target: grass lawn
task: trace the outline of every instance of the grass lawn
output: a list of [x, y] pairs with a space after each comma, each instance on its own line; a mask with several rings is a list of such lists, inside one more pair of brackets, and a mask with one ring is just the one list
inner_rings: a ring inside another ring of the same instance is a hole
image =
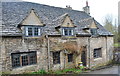
[[114, 47], [120, 47], [120, 43], [116, 43], [115, 42]]

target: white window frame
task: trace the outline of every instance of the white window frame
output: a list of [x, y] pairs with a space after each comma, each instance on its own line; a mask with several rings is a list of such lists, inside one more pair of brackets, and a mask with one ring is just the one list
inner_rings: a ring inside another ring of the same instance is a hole
[[[67, 36], [73, 36], [74, 34], [74, 28], [73, 28], [65, 27], [67, 28], [62, 28], [62, 35]], [[67, 30], [67, 35], [65, 35], [65, 30]], [[68, 32], [71, 31], [71, 33]]]
[[[25, 36], [30, 37], [36, 37], [41, 36], [41, 27], [35, 26], [26, 26], [25, 29]], [[28, 28], [32, 28], [32, 36], [29, 36]], [[35, 35], [35, 28], [38, 28], [38, 35]]]

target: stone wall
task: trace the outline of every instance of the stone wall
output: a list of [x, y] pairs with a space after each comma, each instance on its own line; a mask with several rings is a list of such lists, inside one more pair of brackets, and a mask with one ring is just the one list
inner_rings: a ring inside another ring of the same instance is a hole
[[[66, 68], [71, 68], [77, 66], [78, 66], [78, 62], [81, 62], [81, 51], [85, 50], [83, 49], [81, 49], [81, 47], [85, 47], [86, 49], [86, 54], [87, 52], [86, 59], [87, 57], [86, 61], [87, 65], [86, 66], [91, 68], [91, 67], [100, 65], [105, 63], [112, 59], [113, 43], [113, 37], [49, 37], [49, 39], [44, 38], [46, 37], [35, 38], [31, 38], [13, 37], [4, 37], [0, 42], [2, 43], [1, 46], [1, 54], [2, 60], [1, 62], [3, 71], [7, 72], [16, 73], [21, 73], [27, 71], [36, 71], [40, 69], [51, 70], [58, 70]], [[37, 51], [37, 64], [33, 65], [23, 66], [25, 67], [12, 68], [11, 53], [20, 52], [26, 52], [28, 51]], [[60, 51], [60, 64], [53, 64], [53, 52], [55, 52], [56, 51]], [[103, 57], [94, 59], [93, 54], [93, 50], [96, 48], [102, 48], [102, 56]], [[63, 46], [64, 42], [65, 44], [67, 42], [72, 42], [74, 43], [69, 43], [73, 45], [73, 46], [70, 45], [70, 48], [74, 46], [76, 45], [78, 47], [73, 48], [72, 51], [70, 51], [66, 50]], [[73, 53], [73, 62], [68, 62], [67, 54], [70, 54], [68, 53]], [[49, 46], [48, 44], [49, 42]]]
[[[50, 56], [51, 60], [50, 58], [51, 62], [50, 60], [51, 65], [51, 69], [54, 70], [62, 69], [66, 68], [70, 68], [73, 67], [78, 66], [78, 62], [81, 62], [81, 54], [79, 53], [80, 54], [72, 53], [75, 55], [73, 57], [74, 61], [69, 63], [68, 64], [67, 58], [68, 60], [67, 55], [64, 51], [66, 50], [62, 47], [62, 44], [68, 42], [72, 42], [72, 41], [77, 43], [76, 47], [77, 45], [78, 48], [74, 51], [80, 52], [80, 48], [84, 46], [86, 46], [88, 49], [88, 37], [77, 37], [79, 38], [74, 37], [70, 38], [71, 37], [65, 37], [59, 38], [61, 37], [56, 37], [52, 38], [51, 36], [50, 41], [50, 47], [51, 55]], [[53, 58], [52, 52], [56, 52], [54, 51], [61, 51], [60, 55], [61, 63], [59, 64], [54, 65], [52, 59], [53, 61], [52, 57]], [[68, 49], [67, 51], [69, 52]], [[71, 45], [70, 47], [72, 47]], [[88, 60], [88, 58], [86, 59]], [[87, 62], [88, 65], [88, 61]], [[73, 45], [74, 47], [74, 44]], [[88, 51], [87, 52], [88, 54]]]
[[[70, 38], [65, 38], [55, 37], [51, 37], [49, 38], [50, 46], [50, 66], [51, 70], [58, 70], [66, 68], [70, 68], [75, 66], [74, 63], [76, 62], [72, 61], [74, 62], [70, 62], [68, 63], [67, 53], [66, 55], [65, 50], [62, 45], [63, 43], [74, 40], [76, 41], [76, 38], [71, 40]], [[60, 51], [60, 64], [53, 64], [53, 52], [57, 52], [55, 51]]]
[[0, 46], [1, 44], [0, 49], [0, 74], [2, 70], [2, 46], [3, 48], [2, 43], [3, 45], [2, 41], [2, 37], [0, 37]]
[[[43, 69], [47, 70], [48, 68], [47, 64], [48, 65], [46, 62], [48, 61], [47, 58], [47, 52], [46, 43], [47, 45], [45, 38], [30, 38], [14, 37], [4, 37], [3, 39], [3, 43], [5, 43], [1, 45], [4, 45], [4, 49], [2, 49], [2, 56], [4, 57], [3, 60], [3, 71], [11, 71], [12, 73], [16, 72], [14, 73], [20, 72], [18, 73], [22, 72], [29, 71], [34, 71], [39, 69]], [[28, 64], [28, 66], [20, 67], [14, 69], [13, 67], [12, 69], [11, 53], [23, 52], [27, 52], [30, 51], [37, 51], [37, 64], [33, 65], [30, 65], [30, 68]], [[33, 69], [34, 68], [36, 69]]]
[[[112, 58], [109, 57], [113, 55], [112, 53], [113, 49], [113, 41], [112, 37], [99, 37], [97, 38], [90, 38], [90, 67], [103, 65], [107, 63], [108, 61], [112, 59]], [[94, 58], [93, 53], [93, 52], [95, 48], [101, 48], [102, 50], [102, 57], [98, 58]]]
[[108, 58], [107, 62], [108, 61], [113, 59], [113, 52], [114, 48], [113, 43], [114, 45], [114, 41], [113, 37], [108, 37], [106, 38], [107, 40], [107, 60]]

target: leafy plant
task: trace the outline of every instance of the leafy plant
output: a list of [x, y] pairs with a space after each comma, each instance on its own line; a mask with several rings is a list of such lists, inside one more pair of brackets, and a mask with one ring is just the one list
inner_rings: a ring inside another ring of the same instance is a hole
[[48, 73], [44, 70], [42, 69], [36, 72], [32, 72], [32, 74], [46, 74]]

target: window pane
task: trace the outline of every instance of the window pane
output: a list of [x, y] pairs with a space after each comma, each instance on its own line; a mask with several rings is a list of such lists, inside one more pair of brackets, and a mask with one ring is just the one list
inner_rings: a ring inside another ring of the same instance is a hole
[[69, 31], [69, 35], [72, 35], [72, 33], [71, 29], [67, 30]]
[[68, 30], [66, 29], [64, 29], [64, 34], [67, 35], [68, 35]]
[[73, 60], [73, 54], [68, 54], [68, 62], [72, 62]]
[[34, 35], [37, 36], [38, 36], [38, 28], [36, 26], [34, 29]]
[[53, 64], [60, 64], [60, 52], [53, 52]]
[[19, 54], [14, 55], [16, 54], [12, 55], [12, 67], [19, 67], [20, 65], [20, 58]]
[[22, 66], [28, 65], [28, 56], [26, 55], [24, 56], [22, 56]]
[[69, 36], [73, 35], [73, 29], [71, 28], [64, 28], [63, 31], [63, 35]]
[[36, 52], [31, 53], [29, 54], [30, 60], [30, 64], [36, 64], [37, 63], [37, 59]]
[[101, 48], [97, 48], [99, 49], [94, 49], [94, 58], [97, 58], [102, 57], [102, 53]]
[[32, 28], [29, 27], [28, 30], [28, 36], [32, 36], [33, 35], [32, 32]]
[[97, 33], [97, 29], [91, 29], [91, 33], [92, 35], [96, 35]]

